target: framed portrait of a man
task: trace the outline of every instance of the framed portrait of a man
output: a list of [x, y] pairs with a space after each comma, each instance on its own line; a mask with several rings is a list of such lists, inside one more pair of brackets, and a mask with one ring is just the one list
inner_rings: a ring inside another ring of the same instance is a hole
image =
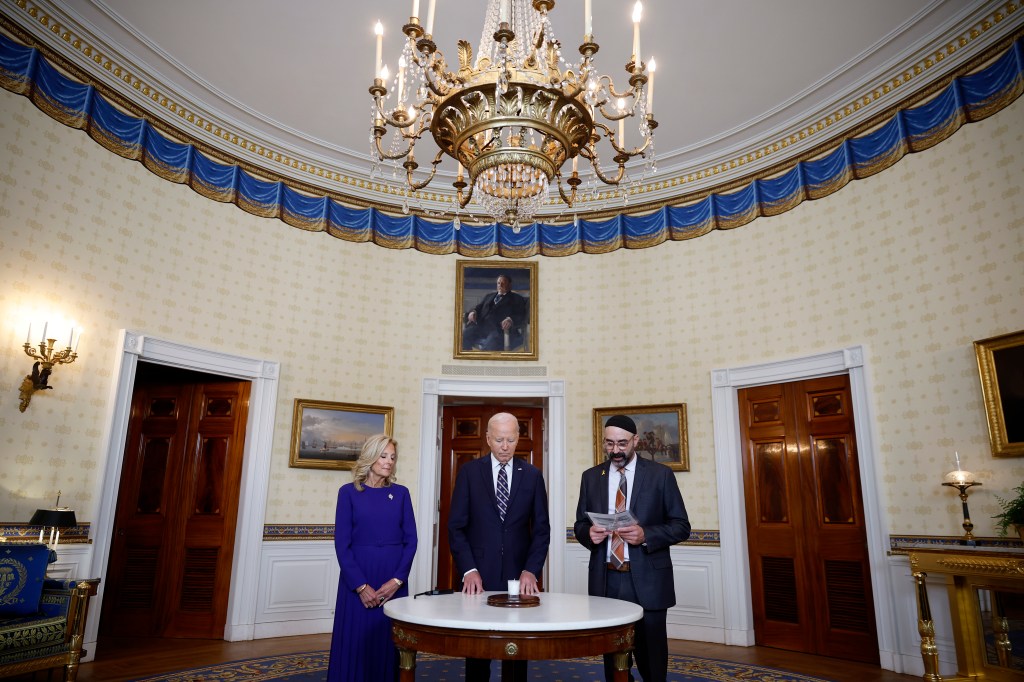
[[476, 261], [457, 261], [454, 343], [454, 357], [465, 359], [534, 360], [538, 357], [537, 301], [538, 297], [537, 263], [533, 262], [510, 264], [506, 262]]

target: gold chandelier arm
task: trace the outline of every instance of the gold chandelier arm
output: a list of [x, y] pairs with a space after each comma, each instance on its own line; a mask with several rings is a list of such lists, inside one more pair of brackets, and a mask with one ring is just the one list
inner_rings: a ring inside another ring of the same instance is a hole
[[651, 144], [653, 139], [651, 135], [646, 135], [644, 144], [629, 151], [623, 152], [630, 157], [637, 156], [643, 154], [646, 150]]
[[[473, 183], [466, 184], [461, 182], [461, 177], [460, 179], [460, 183], [454, 183], [457, 189], [457, 198], [460, 208], [465, 208], [472, 199], [475, 184]], [[465, 187], [468, 187], [468, 191], [464, 192]], [[462, 187], [457, 186], [461, 183]]]
[[631, 105], [623, 109], [621, 112], [617, 111], [617, 107], [614, 107], [610, 113], [606, 106], [610, 100], [606, 100], [599, 107], [600, 112], [605, 119], [611, 121], [617, 121], [633, 115], [633, 110], [636, 104], [635, 100]]
[[607, 177], [600, 168], [596, 154], [592, 154], [585, 156], [591, 161], [591, 166], [599, 180], [605, 184], [610, 185], [619, 185], [625, 174], [625, 163], [620, 160], [619, 165], [618, 172], [614, 179]]
[[[385, 111], [382, 106], [383, 99], [381, 98], [376, 100], [378, 116], [391, 127], [402, 129], [407, 128], [415, 124], [420, 117], [408, 117], [402, 109], [403, 115], [398, 117]], [[399, 108], [394, 111], [400, 111]]]
[[433, 179], [436, 173], [437, 167], [440, 163], [444, 155], [444, 151], [439, 151], [431, 163], [433, 164], [429, 175], [422, 183], [417, 183], [413, 181], [413, 172], [419, 167], [411, 153], [409, 158], [403, 165], [407, 172], [407, 183], [410, 188], [414, 190], [420, 190], [427, 186]]
[[412, 151], [414, 144], [410, 144], [403, 153], [391, 154], [384, 150], [381, 144], [382, 134], [380, 135], [375, 135], [375, 144], [378, 157], [383, 160], [397, 160], [407, 157]]
[[634, 104], [638, 94], [639, 88], [633, 86], [626, 90], [620, 93], [615, 90], [613, 81], [609, 75], [605, 74], [598, 79], [598, 83], [605, 81], [607, 90], [612, 98], [623, 98], [631, 95], [634, 99]]
[[568, 207], [572, 208], [577, 196], [577, 188], [580, 183], [578, 176], [578, 173], [574, 173], [575, 184], [572, 182], [572, 178], [566, 181], [571, 185], [571, 191], [568, 196], [563, 189], [561, 181], [562, 176], [561, 173], [556, 173], [556, 185], [560, 196], [562, 200]]

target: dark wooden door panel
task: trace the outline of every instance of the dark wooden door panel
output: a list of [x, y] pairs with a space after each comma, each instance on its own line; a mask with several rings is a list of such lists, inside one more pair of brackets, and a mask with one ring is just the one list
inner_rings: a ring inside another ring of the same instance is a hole
[[852, 408], [847, 376], [839, 376], [746, 389], [739, 392], [740, 419], [746, 450], [743, 466], [755, 631], [757, 644], [847, 659], [877, 663], [877, 645]]
[[[450, 550], [447, 528], [450, 511], [450, 502], [456, 476], [460, 465], [479, 457], [488, 455], [490, 451], [486, 441], [486, 428], [488, 420], [497, 412], [509, 412], [518, 418], [520, 434], [514, 457], [527, 461], [543, 471], [543, 409], [527, 407], [508, 408], [498, 405], [447, 406], [443, 411], [442, 421], [441, 472], [439, 490], [439, 498], [437, 564], [437, 589], [452, 589], [458, 586], [461, 576], [456, 576]], [[538, 576], [539, 585], [543, 582], [542, 576]]]
[[180, 380], [168, 383], [140, 383], [134, 392], [117, 507], [101, 625], [104, 634], [222, 639], [226, 617], [250, 383], [231, 381], [200, 382]]
[[187, 433], [192, 393], [192, 386], [143, 387], [134, 393], [123, 461], [112, 546], [109, 558], [102, 622], [105, 634], [155, 636], [161, 633], [166, 621], [166, 595], [162, 587], [167, 582], [174, 531], [175, 502], [173, 492], [179, 485], [179, 457], [175, 453], [183, 448]]

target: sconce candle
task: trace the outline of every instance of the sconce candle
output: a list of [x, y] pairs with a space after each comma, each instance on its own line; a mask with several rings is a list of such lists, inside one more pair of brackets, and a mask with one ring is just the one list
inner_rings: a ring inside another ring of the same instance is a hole
[[[47, 383], [55, 365], [69, 364], [77, 360], [77, 342], [73, 351], [72, 346], [74, 339], [74, 327], [69, 336], [67, 347], [62, 350], [55, 350], [56, 339], [47, 338], [48, 321], [44, 325], [42, 338], [37, 346], [33, 347], [31, 340], [31, 324], [29, 324], [28, 336], [23, 348], [26, 355], [35, 360], [31, 373], [25, 376], [19, 389], [20, 402], [19, 411], [24, 412], [30, 402], [33, 393], [40, 390], [53, 389]], [[79, 342], [81, 336], [79, 331]]]

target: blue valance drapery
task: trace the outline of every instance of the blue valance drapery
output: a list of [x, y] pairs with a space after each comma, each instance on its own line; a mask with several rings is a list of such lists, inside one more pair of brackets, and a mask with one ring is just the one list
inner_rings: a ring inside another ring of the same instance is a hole
[[39, 51], [0, 34], [0, 86], [28, 97], [41, 110], [66, 125], [85, 130], [94, 140], [122, 157], [141, 161], [150, 171], [172, 182], [185, 183], [202, 195], [218, 201], [229, 202], [254, 215], [278, 219], [304, 230], [323, 231], [344, 240], [373, 243], [390, 248], [414, 248], [430, 254], [458, 254], [469, 257], [499, 256], [511, 258], [609, 252], [621, 248], [647, 248], [667, 241], [693, 238], [714, 230], [738, 227], [758, 218], [786, 212], [805, 200], [826, 197], [854, 179], [863, 178], [889, 167], [909, 152], [924, 150], [951, 136], [963, 123], [980, 120], [1007, 106], [1021, 94], [1024, 83], [1024, 38], [1019, 33], [1005, 51], [979, 71], [956, 76], [927, 102], [911, 108], [898, 108], [868, 133], [830, 142], [834, 149], [810, 160], [799, 161], [770, 177], [751, 179], [737, 189], [710, 193], [681, 205], [669, 204], [643, 215], [620, 214], [605, 220], [580, 220], [563, 224], [534, 223], [516, 232], [504, 225], [476, 226], [457, 229], [452, 222], [436, 222], [414, 215], [393, 216], [372, 208], [351, 208], [324, 192], [299, 191], [286, 180], [270, 181], [255, 176], [236, 163], [223, 163], [202, 153], [194, 143], [169, 140], [147, 119], [125, 113], [93, 85], [76, 81], [57, 70]]

